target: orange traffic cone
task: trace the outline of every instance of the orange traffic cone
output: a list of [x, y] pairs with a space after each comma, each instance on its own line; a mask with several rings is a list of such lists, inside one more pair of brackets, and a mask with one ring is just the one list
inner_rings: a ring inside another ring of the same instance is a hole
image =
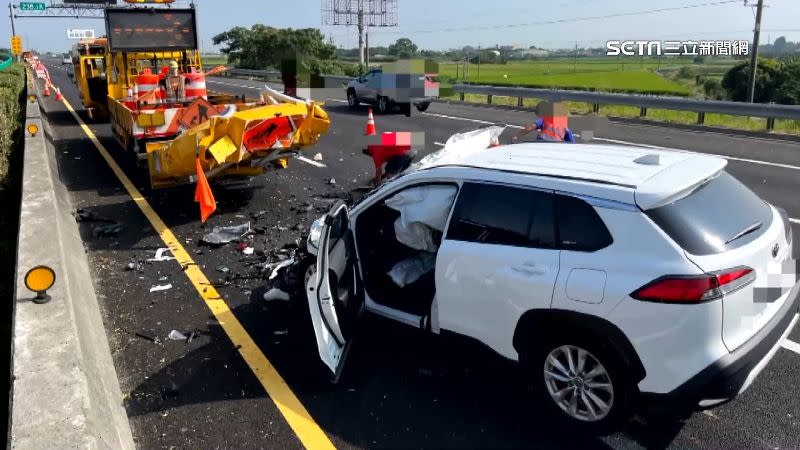
[[366, 136], [375, 135], [376, 133], [376, 128], [374, 119], [373, 114], [371, 108], [369, 108], [368, 113], [368, 119], [364, 135]]
[[50, 96], [49, 82], [45, 82], [44, 91], [43, 95], [46, 96]]
[[201, 222], [205, 223], [208, 218], [216, 209], [216, 203], [209, 184], [202, 167], [199, 157], [196, 160], [196, 168], [197, 182], [195, 196], [195, 202], [199, 203]]
[[56, 101], [62, 101], [63, 99], [63, 97], [60, 91], [60, 88], [56, 87], [55, 89], [56, 93]]

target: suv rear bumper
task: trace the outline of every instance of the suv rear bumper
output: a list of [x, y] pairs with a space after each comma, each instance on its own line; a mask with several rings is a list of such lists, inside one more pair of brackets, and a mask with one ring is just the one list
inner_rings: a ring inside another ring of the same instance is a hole
[[748, 388], [754, 379], [772, 358], [794, 326], [800, 313], [800, 283], [796, 283], [791, 290], [784, 304], [771, 320], [755, 335], [739, 348], [713, 363], [672, 391], [665, 394], [642, 393], [642, 397], [648, 406], [674, 408], [702, 409], [714, 407], [731, 400]]

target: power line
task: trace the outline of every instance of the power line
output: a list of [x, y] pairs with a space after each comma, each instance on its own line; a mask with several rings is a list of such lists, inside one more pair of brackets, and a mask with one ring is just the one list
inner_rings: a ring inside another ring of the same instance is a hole
[[373, 34], [406, 34], [413, 31], [413, 33], [426, 33], [447, 32], [488, 30], [535, 26], [577, 22], [644, 15], [698, 8], [712, 6], [718, 6], [733, 3], [738, 3], [742, 0], [721, 0], [696, 4], [673, 7], [634, 11], [625, 13], [618, 13], [602, 15], [550, 20], [524, 23], [486, 26], [477, 26], [420, 30], [411, 29], [404, 31], [377, 31]]

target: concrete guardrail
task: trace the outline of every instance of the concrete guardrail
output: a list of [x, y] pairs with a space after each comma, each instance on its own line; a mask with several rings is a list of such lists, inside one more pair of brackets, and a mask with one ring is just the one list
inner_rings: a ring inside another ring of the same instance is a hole
[[[34, 123], [40, 130], [34, 135], [25, 132], [21, 212], [18, 238], [16, 284], [12, 338], [12, 360], [11, 415], [8, 449], [134, 449], [134, 444], [90, 271], [86, 254], [77, 225], [67, 189], [60, 177], [54, 148], [46, 141], [47, 124], [37, 103], [28, 103], [25, 128]], [[31, 300], [35, 295], [25, 287], [24, 278], [27, 271], [39, 265], [46, 265], [55, 271], [55, 282], [48, 292], [52, 299], [42, 305]]]

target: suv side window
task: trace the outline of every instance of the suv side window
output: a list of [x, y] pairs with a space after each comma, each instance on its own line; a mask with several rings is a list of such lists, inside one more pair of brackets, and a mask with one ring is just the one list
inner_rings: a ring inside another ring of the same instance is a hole
[[464, 183], [459, 195], [447, 233], [446, 239], [490, 244], [537, 248], [554, 248], [555, 239], [553, 197], [551, 193], [529, 189], [490, 184]]
[[614, 241], [608, 229], [593, 207], [585, 201], [575, 197], [564, 195], [556, 195], [556, 204], [559, 247], [564, 250], [592, 252], [608, 246]]

